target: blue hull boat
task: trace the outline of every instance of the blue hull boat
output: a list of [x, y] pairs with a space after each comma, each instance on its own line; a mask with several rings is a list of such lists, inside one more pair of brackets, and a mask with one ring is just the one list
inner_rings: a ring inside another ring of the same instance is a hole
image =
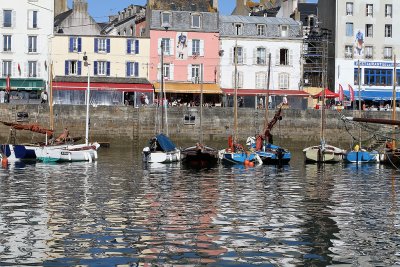
[[233, 152], [229, 152], [225, 150], [224, 150], [220, 152], [221, 154], [221, 160], [223, 164], [235, 165], [238, 164], [245, 164], [246, 160], [247, 160], [256, 164], [259, 164], [261, 160], [257, 154], [253, 152], [249, 153], [244, 152], [246, 151]]
[[259, 155], [262, 160], [264, 164], [288, 164], [291, 159], [291, 154], [288, 150], [273, 144], [266, 144], [262, 149], [261, 151], [257, 151], [255, 152]]
[[356, 151], [352, 150], [344, 155], [344, 159], [346, 162], [353, 163], [375, 163], [379, 162], [379, 153], [376, 151], [368, 151], [362, 150]]

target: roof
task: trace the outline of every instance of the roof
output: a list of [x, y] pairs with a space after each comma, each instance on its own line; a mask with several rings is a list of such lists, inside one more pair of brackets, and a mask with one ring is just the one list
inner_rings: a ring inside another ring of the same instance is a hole
[[66, 11], [62, 13], [61, 13], [54, 18], [54, 27], [56, 27], [60, 25], [66, 18], [72, 14], [73, 10], [71, 9], [67, 11]]
[[292, 25], [299, 26], [298, 22], [290, 18], [283, 18], [269, 17], [249, 16], [244, 16], [232, 15], [230, 16], [220, 16], [220, 22], [223, 23], [235, 23], [254, 24], [261, 23], [270, 24], [283, 25], [281, 24], [288, 25]]
[[[150, 84], [150, 83], [147, 79], [143, 78], [135, 78], [115, 77], [90, 77], [90, 82], [97, 83], [108, 83], [139, 84]], [[57, 76], [52, 80], [55, 82], [71, 82], [82, 83], [87, 82], [87, 77], [85, 76]]]

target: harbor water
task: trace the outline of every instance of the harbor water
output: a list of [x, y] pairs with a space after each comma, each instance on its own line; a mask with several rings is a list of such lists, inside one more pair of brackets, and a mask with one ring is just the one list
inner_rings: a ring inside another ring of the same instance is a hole
[[0, 266], [336, 266], [400, 266], [400, 206], [399, 195], [400, 172], [389, 166], [373, 164], [359, 166], [342, 164], [323, 165], [305, 164], [301, 151], [294, 151], [290, 165], [279, 168], [275, 166], [263, 166], [251, 168], [218, 166], [214, 168], [199, 170], [187, 169], [179, 164], [142, 165], [140, 148], [112, 147], [99, 149], [99, 161], [91, 163], [48, 164], [42, 163], [11, 164], [0, 172]]

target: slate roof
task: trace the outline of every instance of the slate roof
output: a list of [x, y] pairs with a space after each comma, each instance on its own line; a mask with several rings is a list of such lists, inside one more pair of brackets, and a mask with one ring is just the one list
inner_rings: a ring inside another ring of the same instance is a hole
[[234, 23], [253, 24], [258, 23], [282, 25], [288, 25], [299, 26], [299, 24], [294, 20], [290, 18], [284, 18], [268, 17], [248, 16], [242, 16], [232, 15], [230, 16], [220, 16], [220, 22], [223, 23]]
[[71, 9], [67, 11], [66, 11], [62, 13], [61, 13], [54, 18], [54, 27], [56, 27], [60, 25], [64, 20], [72, 14], [73, 10]]

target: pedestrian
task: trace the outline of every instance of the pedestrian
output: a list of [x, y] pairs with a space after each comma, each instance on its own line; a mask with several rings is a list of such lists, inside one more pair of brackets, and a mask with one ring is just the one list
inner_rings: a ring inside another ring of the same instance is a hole
[[0, 92], [0, 103], [4, 103], [5, 101], [5, 92], [6, 91], [2, 90]]
[[149, 105], [149, 100], [147, 95], [145, 95], [145, 104], [146, 106]]
[[46, 103], [48, 99], [47, 92], [46, 91], [42, 91], [41, 96], [41, 104]]

